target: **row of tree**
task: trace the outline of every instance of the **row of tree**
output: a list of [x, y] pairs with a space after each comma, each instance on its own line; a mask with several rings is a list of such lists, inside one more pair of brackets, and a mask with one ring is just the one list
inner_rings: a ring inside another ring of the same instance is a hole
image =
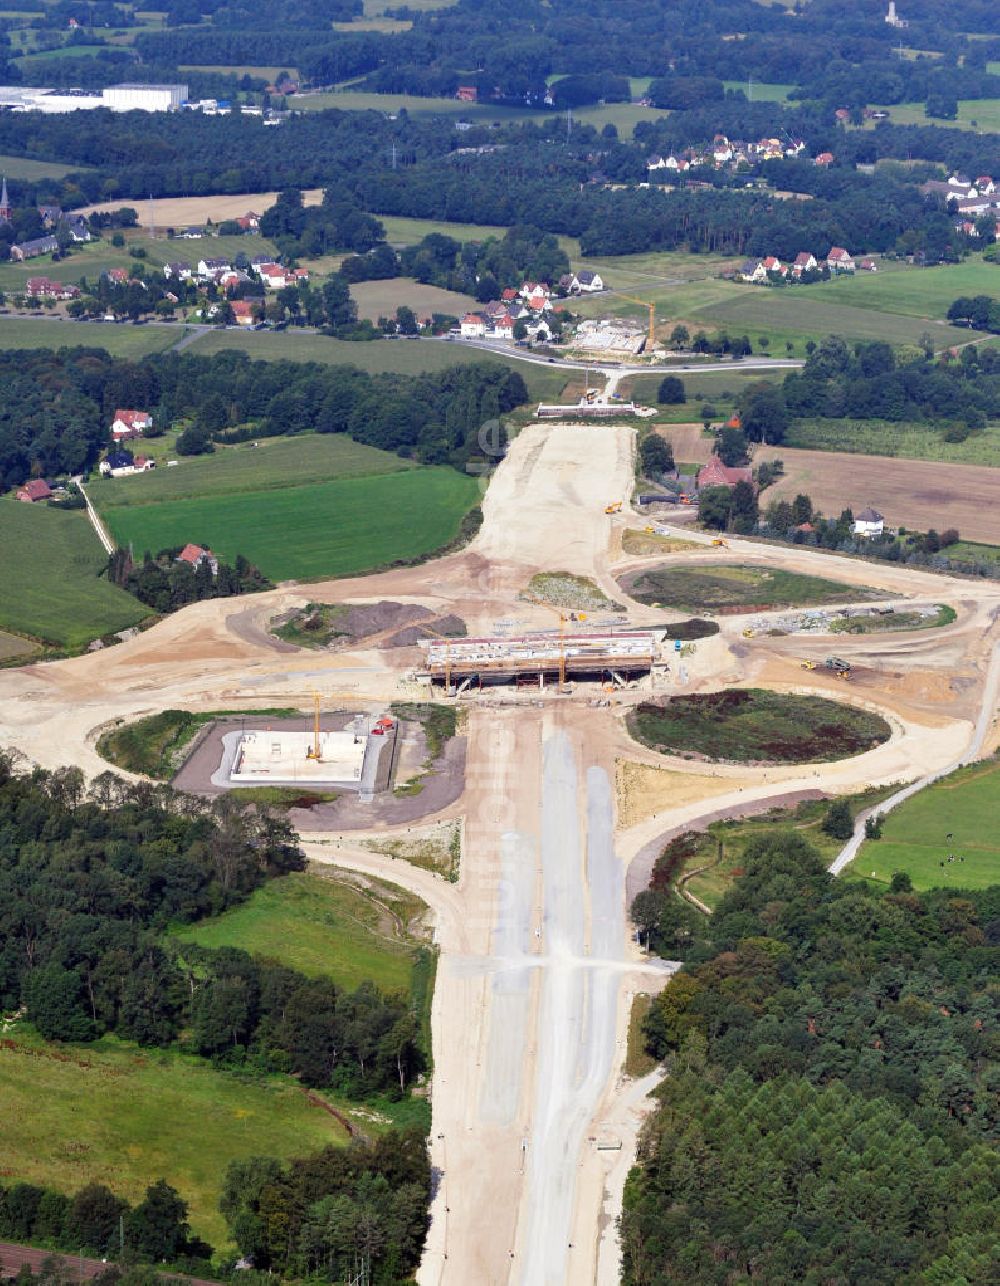
[[108, 557], [107, 575], [109, 580], [124, 589], [161, 614], [178, 610], [189, 603], [264, 591], [274, 586], [244, 555], [237, 555], [232, 565], [217, 559], [214, 569], [210, 557], [203, 558], [196, 567], [185, 561], [178, 561], [181, 546], [159, 551], [155, 557], [150, 551], [145, 551], [142, 562], [138, 564], [129, 550], [117, 549]]

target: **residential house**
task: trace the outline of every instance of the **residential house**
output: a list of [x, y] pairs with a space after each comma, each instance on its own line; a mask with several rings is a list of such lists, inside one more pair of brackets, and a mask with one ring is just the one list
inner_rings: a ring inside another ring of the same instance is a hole
[[250, 283], [252, 279], [249, 274], [239, 269], [231, 269], [220, 274], [216, 279], [217, 285], [229, 294], [241, 286]]
[[796, 257], [791, 266], [792, 275], [797, 278], [802, 276], [803, 273], [815, 271], [818, 267], [818, 262], [815, 257], [811, 252], [799, 252]]
[[89, 226], [85, 218], [79, 215], [68, 215], [63, 222], [73, 243], [87, 243], [91, 241], [92, 237]]
[[224, 257], [205, 257], [198, 261], [198, 275], [205, 278], [213, 278], [222, 273], [231, 271], [232, 266]]
[[116, 477], [129, 476], [135, 472], [135, 458], [129, 451], [120, 449], [109, 452], [107, 456], [99, 463], [99, 472], [106, 477]]
[[290, 279], [287, 269], [275, 263], [266, 263], [256, 267], [264, 287], [277, 290], [282, 288], [289, 283]]
[[522, 298], [527, 300], [534, 296], [541, 296], [545, 298], [549, 297], [551, 293], [550, 289], [547, 283], [538, 283], [527, 281], [521, 285], [519, 292]]
[[505, 312], [495, 319], [493, 327], [495, 335], [499, 338], [508, 339], [512, 339], [515, 322], [509, 313]]
[[831, 272], [848, 273], [855, 272], [856, 264], [849, 252], [842, 247], [834, 246], [830, 251], [826, 260], [827, 265]]
[[764, 261], [757, 259], [749, 259], [740, 267], [739, 274], [741, 280], [748, 283], [758, 284], [767, 283], [767, 270], [764, 265]]
[[[165, 264], [163, 268], [163, 276], [168, 279], [176, 279], [180, 281], [187, 281], [191, 279], [193, 275], [193, 269], [191, 263], [187, 261], [173, 261]], [[123, 270], [112, 270], [115, 271], [125, 271]]]
[[54, 229], [63, 217], [63, 212], [61, 207], [57, 205], [44, 204], [37, 207], [38, 213], [44, 225], [48, 229]]
[[725, 466], [718, 456], [713, 456], [709, 463], [705, 465], [698, 471], [696, 484], [699, 491], [708, 487], [723, 486], [732, 488], [742, 481], [754, 486], [752, 472], [750, 466]]
[[47, 482], [42, 479], [31, 479], [16, 491], [16, 499], [21, 502], [32, 503], [50, 499], [53, 493]]
[[52, 280], [45, 276], [28, 278], [26, 285], [26, 292], [30, 297], [58, 300], [65, 300], [80, 297], [81, 289], [74, 285]]
[[53, 235], [49, 235], [12, 245], [10, 251], [10, 259], [17, 262], [21, 262], [47, 254], [57, 253], [59, 249], [58, 239]]
[[[509, 287], [502, 290], [501, 298], [504, 303], [511, 303], [518, 298], [518, 293], [516, 289]], [[570, 279], [568, 274], [559, 280], [561, 285], [564, 280]]]
[[817, 155], [814, 159], [814, 165], [825, 167], [834, 164], [834, 156], [828, 150]]
[[459, 85], [456, 91], [456, 100], [464, 102], [476, 102], [478, 97], [478, 91], [476, 86], [472, 85]]
[[240, 326], [251, 327], [255, 324], [256, 319], [252, 301], [243, 299], [232, 300], [231, 307], [235, 323]]
[[179, 236], [184, 239], [202, 239], [206, 233], [202, 227], [194, 226], [190, 226], [183, 229]]
[[881, 536], [884, 530], [884, 516], [869, 505], [856, 515], [853, 530], [855, 535], [864, 536], [871, 539], [875, 539]]
[[239, 217], [236, 221], [241, 230], [245, 232], [258, 232], [260, 224], [260, 215], [253, 211], [249, 211], [243, 216]]
[[574, 289], [582, 293], [595, 293], [604, 290], [604, 282], [599, 273], [588, 270], [580, 270], [574, 277]]
[[777, 274], [782, 277], [786, 277], [788, 273], [788, 267], [781, 262], [776, 256], [768, 256], [763, 261], [763, 266], [766, 274]]
[[195, 569], [207, 562], [214, 576], [218, 573], [218, 559], [210, 550], [188, 542], [174, 561], [185, 563]]
[[875, 260], [869, 256], [861, 259], [858, 265], [861, 271], [874, 273], [878, 271], [878, 266]]
[[261, 267], [280, 264], [280, 258], [272, 254], [270, 255], [258, 255], [253, 257], [250, 261], [251, 267], [259, 271]]
[[487, 327], [485, 319], [481, 314], [469, 312], [460, 321], [460, 333], [463, 338], [480, 338], [485, 336]]
[[107, 270], [104, 274], [109, 282], [115, 285], [124, 286], [129, 280], [128, 272], [125, 268], [117, 267]]
[[111, 428], [114, 441], [119, 442], [138, 437], [147, 429], [152, 427], [152, 417], [147, 411], [131, 409], [116, 409]]

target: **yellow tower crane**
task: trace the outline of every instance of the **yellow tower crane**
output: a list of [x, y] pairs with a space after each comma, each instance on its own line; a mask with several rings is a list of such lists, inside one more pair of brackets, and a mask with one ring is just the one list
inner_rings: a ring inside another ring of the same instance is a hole
[[648, 350], [651, 354], [655, 344], [655, 304], [647, 300], [629, 296], [616, 289], [615, 293], [624, 300], [640, 305], [648, 309], [648, 329], [647, 344]]
[[284, 692], [276, 693], [258, 692], [252, 693], [252, 699], [288, 700], [299, 702], [311, 701], [313, 706], [313, 733], [312, 744], [307, 752], [306, 757], [312, 760], [320, 761], [321, 757], [320, 732], [320, 723], [322, 695], [314, 690], [308, 693]]
[[572, 617], [561, 609], [537, 597], [531, 596], [530, 601], [557, 615], [559, 620], [559, 654], [558, 691], [564, 691], [566, 679], [566, 649], [565, 645], [566, 625], [570, 619], [585, 620], [585, 613], [577, 613]]

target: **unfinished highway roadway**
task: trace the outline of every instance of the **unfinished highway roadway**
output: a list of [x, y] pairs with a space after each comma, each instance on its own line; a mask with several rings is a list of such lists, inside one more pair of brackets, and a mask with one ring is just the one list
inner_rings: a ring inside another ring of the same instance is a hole
[[[362, 848], [347, 835], [304, 835], [309, 857], [376, 874], [412, 889], [430, 906], [440, 955], [433, 1004], [432, 1157], [436, 1186], [420, 1286], [612, 1286], [619, 1270], [614, 1220], [648, 1087], [622, 1075], [629, 1007], [635, 993], [659, 990], [671, 966], [642, 957], [629, 933], [626, 886], [629, 868], [671, 832], [744, 807], [759, 810], [803, 790], [837, 793], [925, 778], [995, 744], [999, 588], [790, 547], [737, 542], [722, 550], [689, 531], [685, 547], [662, 555], [661, 563], [740, 563], [816, 574], [904, 599], [951, 603], [958, 618], [945, 628], [901, 635], [836, 636], [836, 650], [857, 660], [859, 682], [839, 685], [821, 671], [802, 671], [801, 657], [833, 651], [832, 638], [742, 637], [747, 619], [728, 616], [662, 688], [696, 693], [735, 684], [823, 693], [881, 710], [894, 730], [886, 744], [853, 759], [801, 767], [707, 764], [642, 748], [629, 738], [623, 717], [648, 686], [606, 694], [584, 683], [567, 692], [484, 691], [465, 702], [465, 781], [462, 793], [434, 817], [462, 820], [464, 838], [458, 883]], [[188, 607], [131, 641], [96, 654], [0, 673], [0, 740], [48, 768], [76, 762], [92, 776], [107, 767], [94, 746], [102, 727], [164, 709], [246, 709], [317, 687], [334, 708], [381, 710], [393, 699], [439, 699], [413, 683], [414, 658], [359, 643], [334, 652], [290, 651], [267, 633], [275, 614], [312, 603], [403, 601], [461, 617], [471, 634], [494, 634], [504, 622], [552, 630], [552, 614], [525, 596], [536, 571], [564, 571], [590, 578], [642, 628], [662, 622], [664, 611], [629, 600], [616, 579], [644, 563], [622, 552], [622, 532], [639, 521], [627, 506], [633, 483], [634, 430], [627, 426], [545, 423], [523, 430], [485, 491], [483, 528], [469, 549], [428, 564], [340, 582], [285, 587], [249, 600], [215, 600]], [[620, 515], [604, 512], [619, 497], [627, 500]], [[385, 825], [378, 832], [388, 839], [407, 827]]]

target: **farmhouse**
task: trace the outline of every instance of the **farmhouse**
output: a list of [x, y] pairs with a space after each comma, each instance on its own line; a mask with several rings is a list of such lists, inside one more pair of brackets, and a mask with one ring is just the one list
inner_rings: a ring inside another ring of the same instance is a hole
[[884, 530], [884, 516], [869, 505], [856, 516], [853, 529], [855, 535], [863, 536], [873, 539], [880, 537]]
[[152, 427], [152, 417], [148, 412], [132, 409], [116, 409], [111, 427], [114, 440], [118, 442], [138, 437], [147, 429]]
[[701, 468], [697, 475], [697, 488], [701, 490], [710, 487], [722, 486], [733, 488], [741, 481], [753, 485], [753, 479], [752, 472], [749, 466], [725, 466], [717, 456], [713, 456], [712, 460]]
[[185, 563], [195, 569], [206, 563], [210, 566], [213, 576], [218, 573], [218, 560], [211, 550], [204, 548], [192, 543], [187, 543], [176, 558], [176, 562]]
[[57, 253], [59, 249], [58, 239], [53, 235], [49, 235], [39, 238], [12, 245], [10, 251], [11, 260], [20, 262], [46, 254]]
[[53, 493], [48, 484], [42, 479], [32, 479], [16, 491], [16, 500], [27, 503], [33, 503], [51, 498]]

